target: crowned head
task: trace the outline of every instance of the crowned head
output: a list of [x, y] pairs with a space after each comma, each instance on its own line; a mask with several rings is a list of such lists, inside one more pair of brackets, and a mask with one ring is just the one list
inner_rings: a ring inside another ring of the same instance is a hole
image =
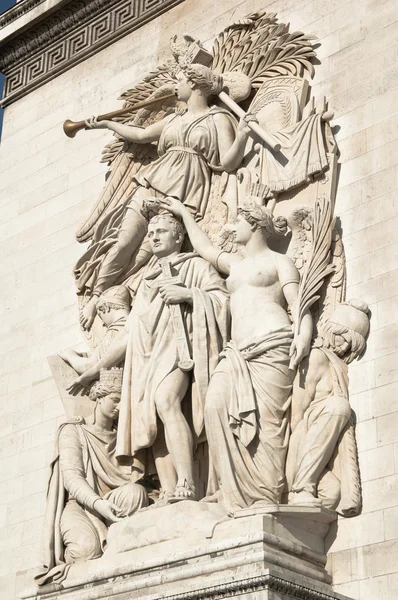
[[94, 414], [94, 422], [97, 411], [101, 412], [103, 416], [114, 421], [117, 421], [119, 413], [119, 406], [122, 388], [122, 382], [123, 368], [112, 368], [110, 369], [101, 369], [100, 374], [100, 380], [94, 383], [90, 391], [90, 399], [97, 402], [96, 403]]

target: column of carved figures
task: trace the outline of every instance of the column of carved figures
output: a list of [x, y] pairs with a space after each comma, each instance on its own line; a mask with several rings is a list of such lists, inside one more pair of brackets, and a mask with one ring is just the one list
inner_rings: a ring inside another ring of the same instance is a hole
[[[172, 58], [121, 97], [125, 102], [123, 114], [88, 118], [85, 129], [107, 128], [116, 134], [102, 156], [111, 168], [102, 195], [76, 236], [79, 242], [92, 242], [74, 269], [82, 327], [95, 348], [86, 354], [72, 350], [62, 351], [58, 359], [68, 370], [69, 383], [59, 380], [62, 398], [77, 396], [83, 409], [91, 403], [83, 394], [98, 398], [93, 416], [66, 423], [59, 431], [48, 502], [44, 565], [39, 584], [65, 577], [66, 565], [101, 555], [109, 523], [149, 505], [153, 508], [182, 500], [219, 502], [231, 518], [240, 509], [286, 503], [301, 506], [325, 506], [349, 517], [360, 509], [360, 485], [353, 422], [349, 403], [347, 365], [364, 352], [369, 325], [368, 306], [359, 300], [345, 301], [345, 258], [333, 215], [336, 184], [336, 150], [324, 99], [317, 108], [308, 90], [316, 52], [309, 37], [278, 23], [275, 15], [260, 11], [228, 27], [216, 39], [210, 53], [192, 36], [176, 36], [171, 43]], [[206, 466], [207, 480], [198, 481], [195, 469], [197, 447], [208, 448]], [[101, 446], [101, 462], [91, 456]], [[136, 111], [133, 105], [144, 102], [145, 106]]]

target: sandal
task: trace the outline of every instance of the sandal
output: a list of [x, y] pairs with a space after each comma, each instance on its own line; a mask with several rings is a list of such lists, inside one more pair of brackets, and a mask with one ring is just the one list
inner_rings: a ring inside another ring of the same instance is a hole
[[169, 503], [173, 503], [186, 500], [192, 500], [192, 501], [196, 500], [196, 496], [195, 487], [193, 483], [189, 483], [185, 478], [182, 484], [177, 484], [174, 493], [168, 497]]

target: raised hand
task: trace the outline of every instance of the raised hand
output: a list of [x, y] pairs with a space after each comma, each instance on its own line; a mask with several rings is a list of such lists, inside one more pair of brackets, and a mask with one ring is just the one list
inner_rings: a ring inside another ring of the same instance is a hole
[[179, 200], [173, 197], [166, 197], [159, 200], [159, 204], [161, 208], [170, 212], [175, 216], [182, 218], [183, 214], [187, 209]]
[[253, 122], [258, 123], [257, 117], [254, 115], [250, 113], [246, 113], [245, 116], [240, 118], [238, 126], [238, 131], [239, 131], [248, 135], [251, 131], [251, 129], [248, 124], [249, 122]]
[[80, 393], [83, 395], [87, 395], [89, 391], [89, 388], [92, 382], [95, 378], [95, 375], [90, 373], [88, 370], [79, 377], [67, 388], [68, 393], [74, 396], [78, 395]]

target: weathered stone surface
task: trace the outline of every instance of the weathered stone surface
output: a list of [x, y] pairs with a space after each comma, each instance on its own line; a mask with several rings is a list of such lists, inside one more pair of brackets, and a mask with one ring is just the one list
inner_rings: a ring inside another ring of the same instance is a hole
[[[272, 506], [265, 512], [258, 509], [250, 516], [242, 515], [235, 519], [228, 518], [217, 504], [184, 502], [155, 509], [149, 508], [111, 527], [108, 538], [108, 545], [102, 558], [82, 565], [73, 565], [59, 591], [59, 598], [73, 598], [77, 592], [81, 598], [127, 597], [131, 592], [152, 600], [160, 596], [166, 598], [220, 598], [234, 597], [274, 599], [279, 597], [290, 598], [329, 599], [344, 600], [342, 596], [333, 593], [325, 583], [329, 580], [324, 568], [323, 544], [330, 522], [336, 518], [333, 512], [325, 509], [306, 509]], [[44, 599], [54, 586], [43, 586], [39, 597]], [[33, 590], [24, 592], [23, 598], [34, 597]], [[90, 583], [90, 590], [83, 591], [86, 583]], [[188, 521], [191, 526], [187, 533], [185, 525]]]
[[[31, 527], [43, 517], [45, 489], [44, 470], [52, 455], [52, 440], [64, 413], [45, 358], [61, 348], [83, 347], [76, 323], [77, 313], [69, 272], [82, 251], [73, 240], [74, 231], [100, 193], [106, 167], [95, 163], [108, 136], [99, 133], [72, 141], [62, 138], [61, 122], [69, 116], [79, 118], [117, 108], [114, 98], [155, 66], [175, 28], [191, 32], [208, 41], [227, 24], [265, 6], [260, 0], [250, 3], [233, 1], [196, 5], [188, 0], [135, 33], [125, 37], [6, 108], [0, 164], [2, 188], [1, 245], [2, 344], [0, 406], [2, 421], [1, 472], [1, 521], [5, 538], [10, 518], [15, 527]], [[340, 130], [336, 134], [342, 154], [342, 176], [335, 209], [341, 220], [348, 264], [348, 296], [366, 299], [372, 311], [369, 355], [350, 367], [352, 403], [358, 422], [356, 431], [363, 486], [363, 514], [358, 529], [355, 518], [338, 525], [335, 531], [336, 545], [331, 547], [329, 564], [336, 590], [355, 599], [394, 598], [396, 586], [396, 521], [397, 492], [395, 482], [398, 452], [394, 433], [396, 368], [393, 329], [397, 322], [394, 309], [398, 291], [393, 249], [388, 249], [396, 231], [397, 156], [395, 151], [397, 96], [394, 69], [396, 54], [396, 24], [393, 20], [395, 2], [348, 5], [344, 2], [320, 3], [297, 7], [292, 2], [278, 1], [271, 9], [294, 28], [319, 36], [322, 65], [317, 66], [313, 89], [317, 98], [326, 94]], [[1, 549], [0, 594], [10, 600], [27, 586], [39, 564], [38, 540], [26, 535], [16, 548]], [[32, 493], [32, 509], [18, 501]], [[366, 528], [367, 518], [374, 519], [375, 527]], [[18, 28], [23, 22], [15, 20], [12, 27]]]

